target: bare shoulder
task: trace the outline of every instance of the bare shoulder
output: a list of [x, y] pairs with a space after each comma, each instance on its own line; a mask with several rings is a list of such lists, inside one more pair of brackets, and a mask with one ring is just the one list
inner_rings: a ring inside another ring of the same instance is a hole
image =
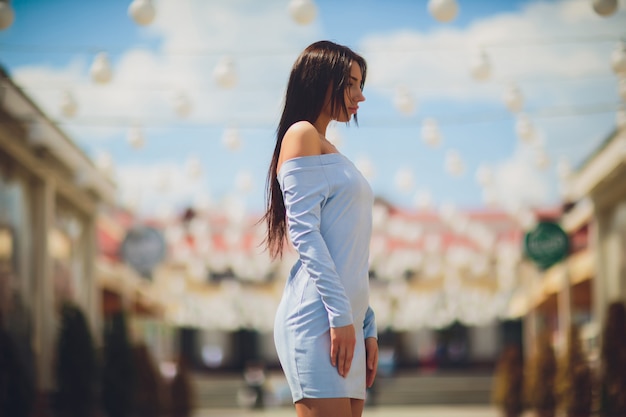
[[293, 124], [286, 132], [281, 145], [278, 167], [278, 171], [284, 161], [298, 157], [317, 155], [322, 153], [321, 143], [318, 132], [311, 123], [304, 121], [300, 121]]

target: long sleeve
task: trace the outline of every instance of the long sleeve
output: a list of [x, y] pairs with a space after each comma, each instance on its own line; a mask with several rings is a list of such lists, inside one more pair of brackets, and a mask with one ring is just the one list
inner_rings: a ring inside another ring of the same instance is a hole
[[365, 339], [370, 337], [377, 338], [377, 328], [375, 320], [375, 315], [373, 309], [369, 305], [367, 311], [365, 315], [363, 327], [364, 331], [364, 337]]
[[327, 312], [329, 321], [331, 327], [339, 327], [348, 325], [353, 323], [351, 305], [336, 269], [335, 265], [320, 230], [322, 207], [325, 203], [329, 193], [329, 185], [322, 166], [302, 166], [288, 171], [282, 176], [281, 186], [286, 209], [289, 237], [299, 255], [300, 260], [314, 282]]

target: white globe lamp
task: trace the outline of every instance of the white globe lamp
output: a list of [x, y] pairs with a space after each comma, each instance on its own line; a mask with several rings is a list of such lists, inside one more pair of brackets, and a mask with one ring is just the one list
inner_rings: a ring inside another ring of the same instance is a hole
[[223, 144], [228, 150], [232, 151], [236, 151], [240, 149], [241, 145], [241, 140], [239, 132], [236, 128], [230, 128], [225, 130], [221, 140]]
[[13, 23], [15, 18], [15, 14], [13, 9], [8, 1], [0, 1], [0, 31], [8, 29]]
[[448, 173], [453, 176], [458, 177], [462, 176], [464, 172], [464, 164], [462, 159], [459, 153], [455, 150], [449, 150], [446, 155], [445, 164], [445, 168]]
[[622, 101], [626, 102], [626, 76], [622, 78], [621, 78], [618, 83], [618, 89], [620, 97]]
[[626, 75], [626, 42], [622, 41], [616, 47], [613, 52], [611, 56], [611, 65], [614, 72], [619, 75]]
[[504, 94], [504, 101], [506, 106], [511, 112], [516, 113], [522, 110], [524, 102], [523, 97], [518, 87], [514, 85], [510, 85]]
[[572, 177], [573, 171], [570, 163], [568, 159], [563, 157], [559, 159], [557, 166], [557, 172], [558, 176], [561, 181], [566, 181]]
[[291, 17], [297, 24], [302, 25], [307, 25], [313, 22], [317, 15], [317, 8], [315, 4], [312, 0], [292, 0], [289, 4], [288, 8]]
[[428, 10], [433, 17], [438, 21], [442, 23], [447, 23], [453, 21], [457, 17], [459, 10], [458, 4], [456, 0], [429, 0], [428, 5]]
[[92, 81], [98, 84], [106, 84], [111, 81], [112, 77], [112, 71], [110, 63], [108, 56], [105, 52], [102, 52], [97, 54], [91, 66], [90, 71]]
[[491, 67], [490, 62], [485, 52], [481, 50], [474, 58], [470, 66], [470, 72], [473, 78], [478, 81], [486, 81], [490, 77], [491, 71]]
[[134, 126], [129, 129], [127, 137], [128, 142], [132, 148], [136, 149], [140, 149], [144, 147], [145, 143], [145, 137], [142, 130], [139, 126]]
[[607, 17], [615, 13], [618, 7], [618, 0], [593, 0], [592, 3], [593, 10], [599, 15], [603, 17]]
[[236, 181], [236, 188], [240, 191], [244, 193], [248, 192], [252, 189], [253, 185], [253, 181], [252, 176], [249, 171], [242, 171], [237, 174]]
[[416, 103], [414, 98], [410, 91], [406, 88], [402, 87], [397, 89], [394, 99], [394, 104], [397, 110], [406, 115], [410, 115], [413, 114], [416, 108]]
[[65, 91], [62, 96], [60, 106], [62, 115], [69, 118], [73, 117], [77, 114], [78, 106], [73, 96], [69, 91]]
[[421, 136], [423, 141], [429, 146], [433, 148], [439, 146], [442, 140], [442, 136], [437, 122], [434, 118], [427, 118], [423, 120], [421, 128]]
[[493, 175], [492, 171], [487, 165], [481, 165], [477, 168], [475, 176], [477, 181], [481, 186], [486, 187], [492, 184], [493, 180]]
[[410, 169], [406, 168], [400, 168], [396, 173], [394, 181], [396, 186], [401, 192], [406, 193], [410, 192], [414, 185], [414, 174]]
[[417, 208], [421, 210], [427, 210], [431, 209], [433, 204], [432, 197], [431, 193], [427, 190], [419, 190], [414, 197], [414, 203]]
[[214, 79], [218, 86], [224, 89], [231, 89], [236, 85], [238, 80], [234, 58], [230, 57], [223, 57], [217, 65], [213, 73]]
[[529, 118], [524, 114], [519, 114], [516, 120], [515, 130], [518, 137], [522, 142], [530, 143], [534, 140], [535, 136], [535, 130], [533, 125]]
[[187, 161], [186, 164], [186, 170], [187, 174], [191, 179], [195, 179], [199, 178], [202, 174], [203, 171], [201, 161], [196, 157], [191, 156]]
[[626, 107], [623, 106], [617, 111], [616, 116], [616, 124], [618, 128], [619, 129], [626, 129]]
[[152, 23], [156, 15], [156, 11], [153, 4], [152, 5], [152, 0], [133, 0], [128, 8], [128, 15], [133, 19], [135, 23], [141, 26], [146, 26]]
[[183, 118], [187, 118], [191, 114], [192, 110], [192, 104], [188, 96], [181, 92], [176, 95], [173, 100], [173, 107], [175, 112], [178, 117]]

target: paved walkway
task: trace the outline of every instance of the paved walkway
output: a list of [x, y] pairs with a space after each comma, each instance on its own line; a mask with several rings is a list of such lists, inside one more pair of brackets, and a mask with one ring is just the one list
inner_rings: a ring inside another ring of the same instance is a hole
[[[399, 406], [397, 407], [369, 407], [364, 410], [363, 417], [500, 417], [499, 412], [494, 408], [486, 406], [460, 406], [456, 407], [448, 406], [417, 406], [411, 407]], [[280, 408], [270, 408], [261, 411], [257, 410], [236, 410], [231, 409], [227, 410], [211, 409], [198, 410], [193, 417], [296, 417], [294, 409], [290, 407], [282, 407]]]

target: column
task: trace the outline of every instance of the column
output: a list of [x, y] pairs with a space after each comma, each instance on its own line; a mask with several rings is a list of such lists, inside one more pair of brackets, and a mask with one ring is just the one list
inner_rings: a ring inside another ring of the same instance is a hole
[[538, 332], [538, 323], [536, 309], [536, 289], [537, 281], [540, 277], [540, 273], [537, 268], [528, 261], [524, 261], [520, 266], [524, 272], [523, 273], [527, 296], [527, 300], [528, 308], [523, 320], [523, 331], [524, 357], [527, 359], [534, 353], [534, 346]]
[[96, 346], [101, 346], [102, 342], [102, 300], [99, 287], [97, 281], [96, 267], [97, 257], [97, 243], [95, 213], [89, 213], [89, 217], [85, 220], [84, 227], [83, 244], [85, 245], [84, 258], [84, 278], [87, 285], [87, 291], [85, 303], [86, 313], [92, 333], [93, 338]]
[[54, 387], [53, 359], [56, 342], [56, 333], [57, 321], [56, 312], [54, 307], [53, 262], [48, 249], [49, 241], [49, 233], [54, 223], [56, 199], [55, 194], [55, 185], [52, 179], [48, 178], [43, 180], [34, 187], [33, 210], [33, 258], [34, 291], [34, 346], [37, 374], [37, 388], [40, 393], [46, 394], [51, 392]]
[[604, 244], [605, 235], [608, 221], [607, 220], [608, 216], [606, 212], [600, 212], [595, 206], [592, 223], [589, 226], [590, 246], [594, 252], [595, 258], [595, 275], [592, 282], [592, 303], [593, 321], [596, 325], [598, 330], [597, 338], [599, 350], [601, 347], [601, 333], [607, 305], [606, 286], [606, 272]]
[[559, 353], [564, 352], [567, 347], [567, 344], [569, 328], [572, 322], [571, 295], [571, 291], [569, 267], [567, 259], [563, 262], [564, 270], [561, 279], [561, 287], [559, 293], [557, 294], [558, 316], [559, 339], [557, 349]]

